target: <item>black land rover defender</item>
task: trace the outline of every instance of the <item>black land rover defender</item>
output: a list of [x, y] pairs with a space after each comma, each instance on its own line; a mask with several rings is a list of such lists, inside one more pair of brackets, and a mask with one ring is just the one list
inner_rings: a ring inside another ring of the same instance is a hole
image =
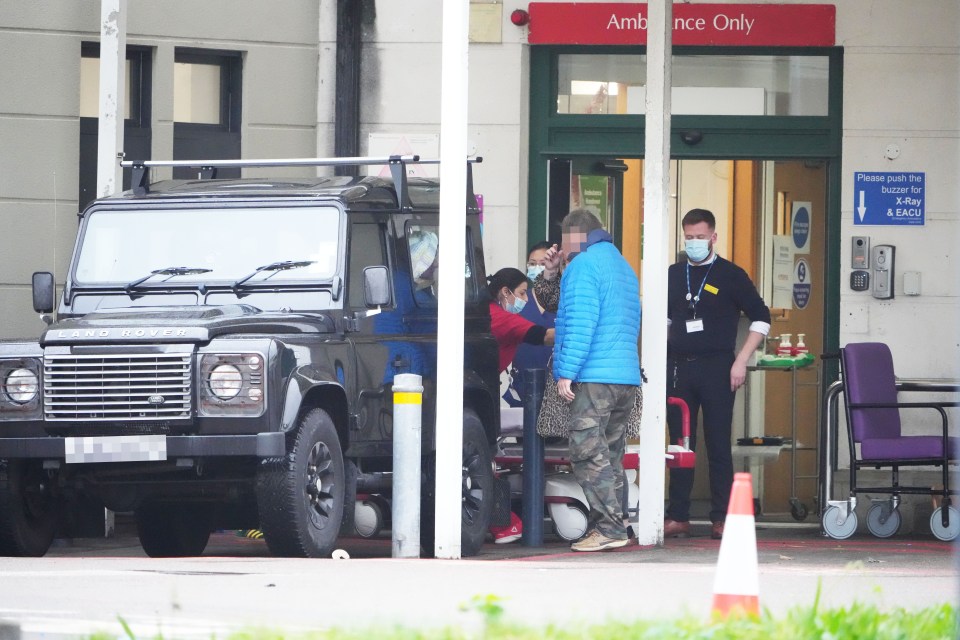
[[[187, 164], [172, 162], [133, 163], [133, 190], [95, 201], [80, 216], [79, 232], [55, 319], [36, 341], [0, 341], [0, 555], [44, 555], [70, 507], [80, 501], [134, 515], [142, 547], [151, 556], [199, 555], [215, 529], [260, 528], [272, 554], [328, 558], [341, 531], [353, 533], [356, 492], [389, 497], [392, 459], [392, 382], [396, 373], [414, 373], [423, 376], [423, 534], [425, 551], [432, 552], [435, 429], [455, 428], [435, 416], [439, 186], [437, 180], [406, 178], [415, 157], [284, 162], [303, 165], [388, 165], [391, 177], [337, 177], [302, 179], [215, 179], [215, 166], [271, 166], [271, 161], [195, 162], [204, 179], [148, 184], [149, 166]], [[480, 227], [469, 179], [466, 226], [462, 542], [462, 555], [477, 554], [490, 522], [494, 484], [491, 449], [499, 430], [497, 346], [491, 335]], [[33, 278], [35, 311], [49, 315], [54, 309], [54, 277], [47, 272]]]

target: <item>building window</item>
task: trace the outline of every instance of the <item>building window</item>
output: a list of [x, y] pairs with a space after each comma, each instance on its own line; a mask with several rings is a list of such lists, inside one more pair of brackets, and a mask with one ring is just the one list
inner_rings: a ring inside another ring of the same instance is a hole
[[[241, 127], [242, 57], [240, 53], [193, 49], [176, 49], [175, 57], [173, 97], [174, 109], [174, 160], [206, 160], [237, 159], [241, 158]], [[197, 171], [188, 168], [174, 168], [173, 178], [197, 178]], [[240, 169], [218, 169], [217, 178], [240, 178]]]
[[[149, 126], [149, 116], [145, 110], [149, 108], [149, 90], [150, 50], [142, 47], [128, 47], [126, 52], [124, 117], [127, 122], [139, 126]], [[79, 114], [81, 118], [99, 118], [100, 43], [82, 43], [81, 48], [80, 73], [80, 110]]]
[[[828, 114], [829, 57], [822, 55], [708, 55], [675, 54], [672, 59], [672, 91], [671, 110], [674, 115], [824, 116]], [[558, 56], [557, 114], [643, 114], [645, 109], [646, 56], [642, 54], [562, 54]]]
[[[81, 57], [80, 72], [80, 117], [99, 118], [99, 88], [100, 62], [99, 57], [85, 57]], [[125, 66], [125, 95], [124, 118], [128, 120], [131, 116], [131, 66], [128, 62]]]
[[174, 122], [179, 123], [214, 125], [229, 131], [239, 131], [241, 75], [241, 58], [238, 52], [214, 52], [192, 49], [178, 49], [175, 54], [174, 77]]
[[179, 122], [221, 125], [221, 69], [219, 65], [178, 62], [174, 66], [174, 121]]

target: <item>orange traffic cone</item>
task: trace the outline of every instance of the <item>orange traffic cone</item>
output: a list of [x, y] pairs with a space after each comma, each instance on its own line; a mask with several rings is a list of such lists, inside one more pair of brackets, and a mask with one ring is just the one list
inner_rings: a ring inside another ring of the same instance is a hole
[[733, 614], [759, 615], [759, 596], [758, 563], [751, 473], [736, 473], [732, 487], [723, 536], [720, 548], [714, 584], [713, 613], [723, 618]]

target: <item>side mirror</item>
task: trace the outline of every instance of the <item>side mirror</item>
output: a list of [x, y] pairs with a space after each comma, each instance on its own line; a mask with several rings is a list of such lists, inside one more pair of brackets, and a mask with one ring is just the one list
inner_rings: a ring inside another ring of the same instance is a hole
[[32, 286], [33, 308], [38, 313], [45, 314], [52, 313], [54, 309], [55, 293], [55, 285], [53, 273], [47, 272], [35, 272], [32, 276]]
[[370, 308], [384, 306], [388, 306], [391, 302], [391, 288], [389, 272], [386, 266], [370, 266], [363, 269], [364, 289], [364, 302], [366, 306]]

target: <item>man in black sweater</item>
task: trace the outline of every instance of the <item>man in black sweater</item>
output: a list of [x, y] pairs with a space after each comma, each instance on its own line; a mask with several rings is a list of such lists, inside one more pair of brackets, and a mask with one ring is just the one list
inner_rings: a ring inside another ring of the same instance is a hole
[[[705, 209], [693, 209], [684, 216], [682, 222], [687, 260], [670, 266], [668, 273], [668, 318], [667, 395], [682, 398], [689, 405], [691, 420], [690, 449], [696, 449], [696, 418], [701, 407], [710, 473], [712, 538], [721, 539], [734, 475], [731, 448], [733, 408], [736, 390], [745, 383], [749, 356], [761, 345], [770, 328], [770, 313], [745, 270], [715, 254], [714, 245], [717, 239], [715, 216]], [[664, 537], [686, 537], [689, 533], [690, 495], [694, 478], [694, 469], [670, 468], [669, 504], [664, 524]], [[751, 320], [748, 336], [739, 352], [735, 352], [738, 324], [742, 312]], [[667, 416], [672, 443], [681, 437], [680, 412], [671, 406]]]

